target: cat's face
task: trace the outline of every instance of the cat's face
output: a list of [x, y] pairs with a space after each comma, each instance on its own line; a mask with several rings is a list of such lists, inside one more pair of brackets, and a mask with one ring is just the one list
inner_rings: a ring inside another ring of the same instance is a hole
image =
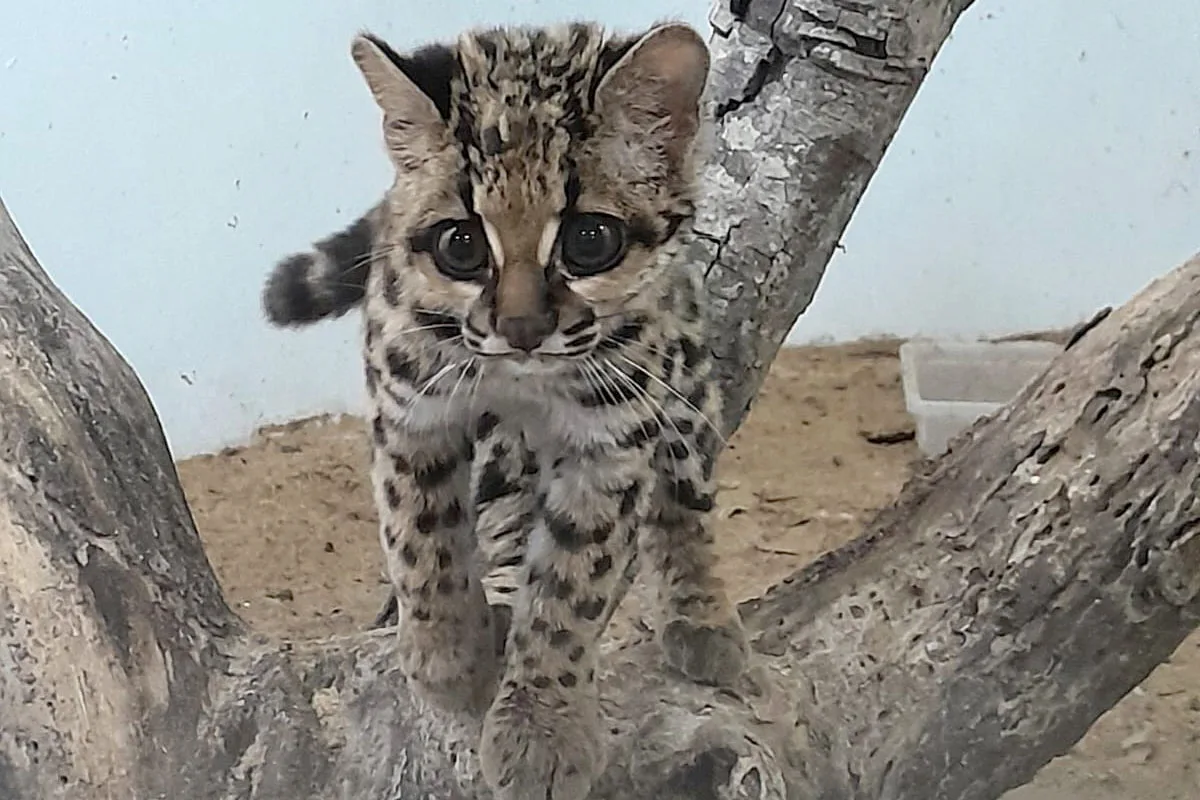
[[475, 355], [547, 366], [586, 356], [629, 317], [654, 313], [665, 282], [670, 242], [681, 222], [692, 216], [693, 149], [708, 66], [708, 50], [695, 32], [683, 25], [660, 26], [639, 37], [606, 42], [599, 28], [578, 25], [556, 29], [499, 29], [463, 35], [453, 49], [435, 46], [402, 57], [371, 36], [356, 39], [353, 54], [383, 112], [385, 141], [397, 175], [390, 195], [392, 255], [386, 263], [397, 304], [453, 315], [460, 323], [463, 345]]

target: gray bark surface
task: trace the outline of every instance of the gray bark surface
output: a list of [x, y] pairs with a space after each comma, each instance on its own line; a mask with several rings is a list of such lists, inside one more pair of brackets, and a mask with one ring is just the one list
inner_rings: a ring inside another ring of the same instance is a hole
[[717, 123], [704, 180], [691, 260], [703, 271], [713, 307], [726, 321], [714, 340], [719, 377], [726, 391], [726, 427], [731, 431], [743, 420], [782, 341], [810, 302], [856, 206], [944, 40], [970, 0], [717, 0], [710, 18], [715, 35], [710, 89]]
[[[771, 798], [861, 800], [988, 800], [1025, 781], [1162, 661], [1200, 620], [1200, 511], [1196, 451], [1200, 422], [1200, 258], [1169, 274], [1082, 335], [1010, 408], [963, 437], [946, 457], [924, 468], [859, 540], [808, 567], [742, 609], [755, 643], [755, 667], [736, 692], [717, 693], [666, 674], [652, 640], [626, 642], [605, 657], [601, 686], [612, 729], [612, 760], [596, 798]], [[393, 668], [388, 632], [284, 644], [255, 637], [226, 605], [199, 541], [153, 408], [131, 368], [44, 274], [0, 203], [0, 799], [257, 800], [485, 798], [475, 752], [479, 721], [425, 706]], [[860, 161], [829, 141], [784, 164], [779, 177], [753, 170], [744, 217], [714, 242], [709, 286], [729, 296], [727, 374], [737, 392], [756, 381], [824, 268], [814, 248], [844, 224], [879, 153]], [[813, 70], [790, 85], [791, 113], [857, 129], [864, 140], [895, 131], [921, 71], [901, 70], [911, 85], [892, 93], [890, 60], [928, 63], [963, 3], [892, 2], [886, 59], [866, 56], [858, 38], [838, 58], [819, 56], [831, 32], [785, 59], [782, 75]], [[855, 123], [828, 79], [891, 99]], [[731, 82], [736, 59], [753, 60], [749, 25], [734, 27], [716, 65]], [[784, 227], [767, 230], [749, 196], [770, 197], [765, 182], [791, 203], [769, 209]], [[756, 125], [748, 107], [772, 114], [761, 93], [723, 116], [726, 124]], [[844, 24], [855, 31], [885, 4], [845, 2]], [[785, 12], [773, 16], [776, 36], [796, 39], [803, 27]], [[711, 219], [732, 219], [735, 196], [728, 193]], [[808, 239], [778, 231], [807, 220]], [[754, 157], [774, 153], [764, 137]]]

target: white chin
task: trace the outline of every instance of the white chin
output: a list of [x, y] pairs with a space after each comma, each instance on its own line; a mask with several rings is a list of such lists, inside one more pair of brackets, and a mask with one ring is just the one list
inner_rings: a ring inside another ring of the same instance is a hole
[[559, 374], [571, 369], [572, 364], [571, 360], [558, 357], [540, 357], [536, 355], [524, 356], [512, 356], [495, 357], [494, 361], [499, 370], [506, 374], [516, 377], [525, 376], [543, 376]]

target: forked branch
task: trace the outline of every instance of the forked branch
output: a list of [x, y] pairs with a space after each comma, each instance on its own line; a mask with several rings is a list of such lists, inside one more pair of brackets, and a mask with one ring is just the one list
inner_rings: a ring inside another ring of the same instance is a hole
[[[989, 800], [1027, 779], [1164, 659], [1200, 620], [1200, 547], [1196, 444], [1200, 437], [1200, 260], [1192, 260], [1093, 327], [1005, 412], [979, 426], [938, 463], [925, 466], [859, 540], [814, 564], [743, 609], [757, 646], [756, 669], [737, 693], [717, 694], [665, 674], [651, 640], [626, 642], [606, 657], [602, 684], [615, 750], [599, 798], [853, 798]], [[311, 798], [485, 797], [476, 764], [477, 722], [423, 707], [393, 670], [387, 633], [286, 645], [254, 638], [227, 607], [199, 543], [151, 403], [129, 366], [44, 274], [0, 204], [0, 798], [133, 798], [288, 800]], [[697, 254], [727, 321], [718, 337], [734, 407], [744, 409], [788, 327], [807, 303], [841, 230], [962, 2], [765, 3], [752, 0], [717, 43], [714, 85], [723, 114]]]

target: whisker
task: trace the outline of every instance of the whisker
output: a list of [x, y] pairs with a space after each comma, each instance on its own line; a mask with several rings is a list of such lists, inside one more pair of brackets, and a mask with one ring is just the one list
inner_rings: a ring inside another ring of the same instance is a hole
[[[399, 331], [387, 332], [389, 336], [394, 337], [403, 336], [419, 332], [451, 327], [454, 327], [452, 323], [434, 323], [436, 324], [425, 325], [404, 329]], [[439, 343], [443, 343], [439, 339]]]
[[461, 367], [456, 381], [446, 399], [447, 404], [449, 404], [460, 387], [465, 376], [471, 365], [474, 361], [473, 357], [464, 362], [459, 363]]
[[464, 362], [459, 362], [460, 367], [458, 371], [458, 377], [447, 396], [444, 399], [442, 408], [443, 412], [443, 421], [447, 434], [449, 434], [450, 422], [450, 410], [452, 406], [454, 398], [462, 384], [464, 378], [476, 360], [473, 356]]
[[[650, 360], [672, 358], [683, 376], [698, 380], [705, 379], [686, 365], [682, 360], [651, 345], [638, 341], [616, 339], [610, 336], [605, 338], [605, 342], [611, 345], [609, 349], [639, 359], [638, 368], [643, 369], [649, 369], [639, 361], [650, 356]], [[644, 352], [638, 352], [635, 348], [641, 348]]]
[[646, 402], [650, 403], [657, 412], [662, 414], [662, 421], [670, 425], [680, 437], [684, 436], [675, 425], [660, 402], [651, 395], [647, 389], [637, 384], [631, 376], [610, 361], [604, 360], [603, 365], [609, 368], [611, 372], [640, 397], [645, 398]]
[[457, 345], [462, 343], [463, 339], [462, 335], [458, 335], [445, 340], [428, 340], [424, 342], [420, 352], [424, 353], [431, 350], [433, 351], [435, 360], [441, 361], [448, 357], [443, 353], [439, 352], [439, 348]]
[[320, 282], [325, 285], [349, 288], [360, 289], [364, 288], [362, 283], [352, 283], [343, 281], [339, 281], [331, 279], [327, 279]]
[[612, 409], [617, 410], [621, 407], [615, 387], [607, 382], [605, 374], [598, 364], [594, 356], [590, 355], [585, 359], [592, 369], [594, 377], [597, 379], [596, 386], [597, 391]]
[[439, 348], [455, 345], [462, 341], [462, 336], [458, 335], [445, 340], [435, 339], [427, 339], [420, 342], [416, 354], [424, 354], [432, 351], [435, 364], [439, 363], [445, 359], [445, 355], [439, 352]]
[[[399, 245], [388, 245], [383, 248], [369, 251], [367, 255], [358, 258], [352, 261], [331, 277], [335, 279], [349, 274], [365, 266], [369, 267], [378, 262], [384, 261], [391, 255], [401, 249]], [[344, 286], [357, 287], [362, 285], [358, 283], [343, 283]], [[318, 250], [327, 258], [332, 258], [327, 254]]]
[[[633, 379], [614, 364], [606, 361], [605, 363], [613, 373], [622, 379], [642, 400], [643, 404], [651, 413], [653, 418], [661, 423], [665, 423], [673, 429], [681, 441], [686, 439], [666, 410], [647, 390], [637, 384]], [[668, 447], [668, 453], [672, 463], [672, 474], [679, 475], [678, 461], [672, 449]]]
[[582, 378], [585, 388], [590, 392], [598, 396], [602, 395], [599, 386], [596, 381], [592, 370], [595, 369], [586, 361], [591, 357], [586, 357], [579, 364], [578, 376]]
[[634, 340], [619, 340], [610, 335], [604, 340], [614, 345], [618, 349], [626, 349], [632, 355], [637, 355], [632, 348], [641, 348], [649, 354], [661, 358], [671, 357], [685, 376], [697, 379], [702, 379], [694, 370], [690, 368], [679, 358], [674, 358], [672, 354], [645, 342]]
[[[667, 417], [656, 408], [652, 397], [648, 396], [646, 392], [616, 367], [607, 361], [592, 360], [590, 356], [591, 366], [596, 372], [598, 384], [603, 387], [602, 393], [607, 393], [610, 397], [615, 398], [620, 391], [603, 368], [605, 365], [630, 385], [634, 399], [637, 399], [650, 414], [652, 421], [658, 421], [660, 430], [664, 421], [673, 425]], [[612, 410], [623, 417], [632, 412], [625, 404], [619, 403], [614, 398]], [[638, 419], [638, 426], [644, 433], [648, 433], [645, 419]]]
[[476, 405], [478, 398], [479, 391], [483, 378], [483, 374], [486, 364], [482, 361], [478, 361], [475, 365], [475, 380], [469, 392], [469, 409], [470, 415], [474, 418], [478, 416]]
[[417, 393], [412, 399], [410, 403], [420, 399], [425, 396], [427, 392], [431, 390], [432, 386], [447, 374], [462, 363], [460, 360], [455, 362], [451, 362], [442, 367], [435, 375], [422, 384]]
[[618, 352], [617, 356], [631, 366], [647, 375], [652, 380], [671, 393], [688, 408], [694, 412], [705, 422], [718, 438], [722, 445], [729, 444], [721, 431], [706, 415], [681, 393], [650, 370], [623, 354]]
[[649, 318], [644, 314], [635, 314], [631, 315], [627, 310], [613, 312], [608, 314], [597, 315], [593, 318], [597, 321], [621, 317], [625, 317], [630, 322], [645, 322]]

